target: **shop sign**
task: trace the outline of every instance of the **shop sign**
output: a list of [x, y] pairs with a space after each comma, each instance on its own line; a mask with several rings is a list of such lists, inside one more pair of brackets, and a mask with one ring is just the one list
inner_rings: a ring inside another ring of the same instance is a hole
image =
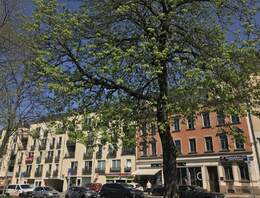
[[248, 159], [249, 158], [245, 155], [231, 155], [229, 156], [222, 156], [220, 157], [220, 161], [224, 162], [228, 162], [241, 161], [247, 161]]

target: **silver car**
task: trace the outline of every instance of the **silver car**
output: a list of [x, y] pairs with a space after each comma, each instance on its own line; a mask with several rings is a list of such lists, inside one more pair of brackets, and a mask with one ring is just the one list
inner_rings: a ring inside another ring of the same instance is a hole
[[43, 186], [45, 187], [37, 187], [33, 190], [32, 195], [33, 198], [58, 198], [59, 196], [59, 192], [54, 189], [53, 188], [48, 186]]

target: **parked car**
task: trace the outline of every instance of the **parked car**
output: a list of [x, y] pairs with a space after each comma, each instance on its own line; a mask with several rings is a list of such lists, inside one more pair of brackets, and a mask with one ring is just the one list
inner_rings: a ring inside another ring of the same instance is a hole
[[152, 195], [157, 196], [163, 196], [164, 195], [165, 187], [162, 185], [155, 185], [157, 186], [153, 186], [151, 192]]
[[33, 190], [32, 194], [32, 198], [58, 198], [59, 196], [59, 192], [52, 188], [53, 187], [46, 186], [42, 186], [44, 187], [37, 187]]
[[22, 197], [30, 197], [33, 190], [33, 187], [27, 184], [15, 184], [13, 185], [8, 185], [7, 190], [6, 188], [5, 193], [7, 196]]
[[85, 187], [91, 189], [93, 191], [98, 192], [96, 193], [100, 192], [101, 188], [102, 188], [102, 184], [100, 183], [88, 183], [90, 184], [86, 184]]
[[65, 195], [65, 198], [97, 198], [98, 196], [98, 195], [94, 190], [93, 192], [90, 188], [82, 187], [70, 187], [67, 191]]
[[144, 191], [144, 189], [142, 185], [138, 183], [133, 183], [135, 182], [131, 183], [127, 183], [130, 185], [135, 189], [137, 189], [141, 191]]
[[224, 198], [224, 194], [220, 193], [213, 192], [209, 192], [202, 188], [198, 186], [182, 185], [180, 186], [178, 186], [178, 190], [179, 198]]
[[136, 189], [134, 189], [131, 185], [124, 183], [108, 183], [103, 185], [101, 190], [100, 193], [99, 192], [101, 198], [144, 198], [144, 194], [143, 191]]

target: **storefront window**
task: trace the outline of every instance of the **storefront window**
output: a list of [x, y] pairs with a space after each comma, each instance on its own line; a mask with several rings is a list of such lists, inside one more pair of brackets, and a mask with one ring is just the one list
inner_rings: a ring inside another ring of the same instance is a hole
[[233, 180], [233, 176], [232, 165], [224, 165], [225, 179], [226, 180]]
[[239, 164], [240, 176], [241, 180], [249, 180], [249, 176], [248, 165], [245, 163], [241, 163]]

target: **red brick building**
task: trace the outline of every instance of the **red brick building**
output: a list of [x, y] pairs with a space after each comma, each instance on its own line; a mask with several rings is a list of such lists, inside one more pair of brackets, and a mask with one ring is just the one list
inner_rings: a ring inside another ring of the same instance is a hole
[[[217, 191], [233, 193], [250, 193], [253, 184], [257, 186], [257, 180], [253, 176], [255, 171], [254, 167], [248, 166], [247, 162], [253, 158], [252, 153], [252, 147], [248, 125], [247, 117], [241, 118], [235, 115], [231, 116], [223, 116], [223, 114], [214, 112], [210, 113], [206, 112], [199, 115], [194, 119], [181, 119], [178, 117], [171, 117], [171, 133], [179, 154], [177, 159], [178, 165], [178, 183], [187, 184], [199, 185], [206, 189], [213, 191]], [[152, 181], [154, 185], [163, 183], [162, 170], [162, 149], [160, 139], [155, 126], [152, 124], [145, 124], [139, 129], [137, 140], [138, 144], [137, 149], [137, 170], [135, 174], [137, 179], [144, 184], [148, 179]], [[229, 135], [222, 130], [226, 130], [227, 124], [240, 130], [241, 129], [246, 141], [239, 140], [235, 140]]]

